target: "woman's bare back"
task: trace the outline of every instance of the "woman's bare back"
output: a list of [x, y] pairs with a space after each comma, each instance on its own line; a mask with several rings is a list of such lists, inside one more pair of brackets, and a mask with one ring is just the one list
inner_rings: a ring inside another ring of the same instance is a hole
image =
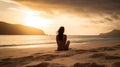
[[[67, 41], [67, 36], [66, 35], [63, 35], [62, 40], [59, 40], [58, 35], [56, 36], [56, 41], [57, 41], [58, 48], [57, 49], [59, 52], [60, 50], [68, 50], [69, 47], [70, 41]], [[67, 41], [67, 42], [66, 42]]]

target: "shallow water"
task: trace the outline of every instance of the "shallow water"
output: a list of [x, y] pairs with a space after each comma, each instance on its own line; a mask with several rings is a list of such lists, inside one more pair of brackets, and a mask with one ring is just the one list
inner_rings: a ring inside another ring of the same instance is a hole
[[[46, 44], [56, 44], [56, 40], [54, 39], [56, 39], [54, 35], [49, 36], [51, 35], [44, 35], [40, 36], [36, 35], [0, 35], [0, 47], [14, 46], [19, 45], [35, 45], [36, 44], [40, 45], [43, 44], [41, 45]], [[72, 44], [73, 43], [81, 43], [92, 42], [101, 41], [116, 40], [120, 40], [120, 38], [103, 38], [96, 36], [84, 36], [70, 35], [72, 36], [68, 36], [68, 40], [70, 40]]]

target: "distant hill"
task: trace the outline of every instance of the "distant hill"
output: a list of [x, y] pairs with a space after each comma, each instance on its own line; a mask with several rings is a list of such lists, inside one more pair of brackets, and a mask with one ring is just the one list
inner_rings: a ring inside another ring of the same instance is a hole
[[22, 25], [18, 24], [11, 24], [0, 21], [0, 35], [45, 35], [45, 34], [42, 30], [35, 28]]
[[117, 29], [113, 30], [107, 33], [101, 33], [100, 36], [105, 37], [120, 37], [120, 30], [115, 30]]

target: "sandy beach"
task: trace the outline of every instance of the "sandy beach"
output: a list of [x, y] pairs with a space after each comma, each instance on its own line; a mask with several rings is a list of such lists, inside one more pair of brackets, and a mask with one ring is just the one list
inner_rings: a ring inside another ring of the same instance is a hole
[[120, 67], [120, 0], [0, 0], [0, 67]]
[[39, 46], [37, 45], [33, 47], [23, 46], [17, 46], [4, 48], [0, 48], [0, 67], [120, 67], [120, 40], [113, 40], [115, 41], [111, 41], [95, 42], [91, 42], [80, 44], [71, 44], [70, 46], [70, 50], [66, 51], [56, 51], [56, 46], [55, 44], [51, 45], [41, 46], [43, 45]]

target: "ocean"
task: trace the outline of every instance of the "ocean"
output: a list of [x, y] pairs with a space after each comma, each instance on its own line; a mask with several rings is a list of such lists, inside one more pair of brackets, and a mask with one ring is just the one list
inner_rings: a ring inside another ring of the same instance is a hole
[[[26, 45], [30, 46], [28, 45], [37, 45], [35, 44], [39, 45], [54, 44], [56, 44], [56, 36], [54, 35], [0, 35], [0, 47], [17, 46]], [[78, 43], [96, 42], [99, 41], [100, 42], [101, 40], [101, 42], [105, 41], [109, 41], [112, 40], [110, 41], [116, 40], [120, 40], [120, 38], [118, 37], [104, 38], [97, 36], [85, 36], [73, 35], [69, 35], [68, 38], [69, 41], [70, 39], [71, 43], [71, 44], [76, 43], [80, 44]]]

